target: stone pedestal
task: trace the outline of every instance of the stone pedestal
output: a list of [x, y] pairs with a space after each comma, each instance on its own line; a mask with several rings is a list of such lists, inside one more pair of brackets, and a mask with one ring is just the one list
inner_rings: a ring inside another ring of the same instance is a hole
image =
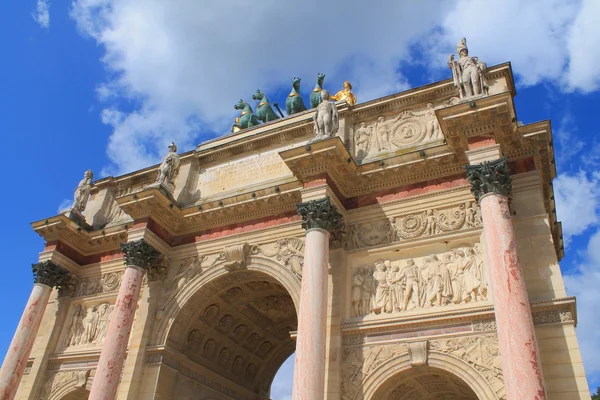
[[50, 261], [33, 264], [34, 279], [35, 283], [26, 306], [3, 363], [0, 372], [0, 400], [12, 400], [15, 396], [41, 323], [51, 292], [53, 287], [62, 288], [68, 276], [68, 272]]
[[91, 400], [115, 400], [127, 350], [129, 338], [133, 323], [145, 270], [149, 270], [159, 265], [159, 253], [143, 241], [139, 240], [121, 245], [127, 267], [126, 267], [107, 331], [89, 398]]
[[304, 261], [299, 312], [293, 390], [293, 400], [318, 400], [324, 398], [325, 382], [326, 334], [327, 300], [327, 287], [329, 256], [329, 244], [330, 232], [339, 228], [341, 216], [327, 197], [321, 200], [315, 200], [298, 205], [298, 212], [303, 218], [303, 227], [307, 229], [306, 236]]
[[522, 399], [545, 400], [546, 395], [529, 299], [522, 269], [518, 257], [516, 240], [509, 205], [508, 196], [511, 190], [510, 174], [505, 159], [492, 162], [486, 162], [480, 165], [468, 167], [468, 176], [473, 186], [473, 191], [480, 203], [483, 222], [483, 231], [486, 247], [486, 257], [494, 299], [494, 307], [507, 400], [518, 400]]

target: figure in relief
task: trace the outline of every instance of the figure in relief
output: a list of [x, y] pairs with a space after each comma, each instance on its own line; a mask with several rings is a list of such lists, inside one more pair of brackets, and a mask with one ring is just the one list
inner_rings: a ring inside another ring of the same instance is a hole
[[469, 56], [466, 38], [463, 37], [456, 47], [456, 51], [460, 57], [456, 62], [453, 55], [449, 56], [448, 67], [452, 70], [454, 85], [458, 90], [460, 99], [482, 95], [487, 95], [489, 86], [485, 73], [487, 67], [485, 63], [481, 61], [476, 57]]
[[322, 102], [317, 107], [313, 118], [315, 126], [315, 136], [317, 140], [331, 137], [339, 130], [339, 118], [336, 104], [330, 101], [330, 93], [326, 90], [322, 90], [321, 93]]
[[172, 279], [164, 294], [166, 300], [163, 302], [163, 306], [169, 303], [187, 284], [190, 281], [196, 276], [202, 273], [202, 264], [208, 257], [204, 255], [195, 257], [191, 257], [185, 260], [181, 265], [177, 273]]
[[432, 140], [441, 138], [441, 129], [439, 123], [435, 114], [435, 109], [432, 103], [427, 103], [426, 110], [422, 111], [417, 111], [407, 110], [401, 113], [394, 121], [395, 122], [409, 118], [424, 118], [425, 122], [426, 132], [423, 141]]
[[355, 141], [357, 157], [362, 158], [366, 158], [368, 155], [373, 128], [372, 126], [366, 127], [364, 122], [361, 122], [360, 126], [355, 133], [354, 137]]
[[344, 88], [331, 97], [335, 101], [345, 100], [348, 105], [353, 106], [357, 103], [357, 99], [352, 90], [352, 84], [348, 81], [344, 81], [343, 86]]
[[435, 235], [437, 232], [437, 220], [434, 214], [434, 211], [430, 209], [426, 211], [426, 215], [425, 222], [426, 225], [425, 232], [426, 235]]
[[390, 150], [390, 142], [389, 138], [390, 134], [390, 130], [385, 120], [385, 117], [380, 116], [376, 125], [375, 129], [376, 131], [378, 152], [386, 150]]
[[84, 211], [86, 207], [92, 187], [93, 173], [91, 170], [86, 170], [84, 173], [84, 178], [80, 182], [77, 187], [74, 194], [74, 201], [72, 209], [73, 210], [80, 213]]
[[163, 160], [158, 170], [157, 184], [162, 184], [167, 188], [172, 191], [174, 188], [176, 179], [179, 171], [180, 163], [180, 159], [177, 153], [177, 146], [173, 141], [168, 147], [169, 151]]
[[311, 108], [316, 108], [322, 101], [321, 92], [323, 89], [323, 84], [325, 76], [324, 74], [320, 73], [318, 73], [316, 83], [314, 88], [310, 95], [310, 102]]
[[401, 278], [404, 278], [404, 286], [405, 290], [402, 303], [400, 309], [401, 311], [405, 311], [409, 309], [409, 303], [412, 299], [412, 306], [410, 309], [419, 307], [420, 291], [419, 269], [413, 259], [408, 259], [407, 264], [402, 271]]
[[79, 304], [75, 306], [73, 315], [65, 343], [66, 346], [73, 346], [93, 344], [101, 344], [104, 339], [110, 318], [110, 314], [114, 306], [102, 302], [101, 304], [92, 306], [87, 309], [83, 305]]
[[401, 261], [382, 260], [375, 262], [373, 267], [365, 266], [357, 268], [353, 276], [351, 292], [352, 310], [353, 316], [358, 317], [370, 314], [374, 315], [403, 312], [416, 309], [461, 304], [486, 300], [487, 286], [482, 259], [477, 255], [481, 247], [477, 244], [473, 246], [462, 247], [446, 252], [423, 257], [419, 263], [413, 259], [407, 259], [404, 265]]
[[300, 87], [301, 78], [294, 78], [292, 82], [292, 89], [286, 100], [286, 109], [288, 116], [299, 112], [306, 111], [307, 109], [303, 102], [303, 100], [299, 93]]

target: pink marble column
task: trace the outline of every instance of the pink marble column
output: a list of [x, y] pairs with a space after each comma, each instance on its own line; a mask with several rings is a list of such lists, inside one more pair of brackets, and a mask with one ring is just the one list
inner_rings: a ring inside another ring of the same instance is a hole
[[47, 304], [52, 290], [51, 287], [41, 283], [36, 283], [33, 287], [32, 291], [26, 306], [3, 363], [0, 372], [0, 400], [12, 400], [15, 396], [17, 390], [25, 368]]
[[305, 254], [302, 279], [295, 361], [293, 395], [293, 400], [315, 400], [324, 398], [325, 369], [326, 331], [328, 266], [329, 254], [329, 232], [323, 229], [314, 228], [307, 231], [305, 245]]
[[327, 305], [329, 250], [330, 234], [334, 234], [339, 230], [341, 223], [341, 216], [329, 198], [329, 196], [321, 199], [298, 204], [297, 209], [303, 220], [302, 226], [306, 231], [305, 249], [297, 332], [293, 392], [293, 400], [320, 400], [324, 398], [325, 380]]
[[523, 399], [540, 400], [546, 399], [539, 355], [529, 299], [522, 269], [519, 262], [516, 240], [507, 197], [497, 193], [486, 193], [480, 199], [486, 248], [489, 264], [489, 270], [494, 298], [494, 306], [507, 400], [519, 400]]
[[110, 321], [105, 338], [89, 398], [91, 400], [111, 400], [115, 399], [127, 350], [128, 344], [143, 278], [145, 273], [144, 269], [129, 264], [125, 270], [113, 312], [110, 317]]

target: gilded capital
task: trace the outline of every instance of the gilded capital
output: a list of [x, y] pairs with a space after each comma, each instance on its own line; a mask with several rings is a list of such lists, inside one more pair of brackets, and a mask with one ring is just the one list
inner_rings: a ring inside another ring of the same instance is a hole
[[494, 193], [509, 197], [512, 191], [512, 183], [507, 160], [505, 157], [494, 161], [487, 161], [477, 165], [466, 165], [467, 177], [471, 185], [471, 191], [478, 201], [482, 195], [489, 193]]
[[70, 272], [49, 260], [33, 264], [32, 263], [32, 268], [34, 283], [40, 283], [59, 290], [59, 292], [69, 291], [70, 283], [73, 278]]
[[125, 243], [121, 243], [121, 250], [124, 255], [124, 264], [138, 267], [143, 269], [148, 273], [148, 277], [150, 281], [160, 278], [164, 275], [163, 272], [167, 270], [163, 264], [164, 260], [160, 253], [142, 239]]
[[302, 227], [306, 230], [317, 228], [323, 229], [328, 231], [334, 236], [342, 227], [342, 216], [337, 209], [332, 203], [329, 197], [325, 197], [325, 198], [297, 204], [297, 212], [302, 218]]

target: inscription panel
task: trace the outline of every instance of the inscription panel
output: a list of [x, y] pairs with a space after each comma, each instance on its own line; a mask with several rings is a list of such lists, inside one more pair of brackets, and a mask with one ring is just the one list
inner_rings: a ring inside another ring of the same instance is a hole
[[223, 193], [241, 189], [260, 184], [271, 182], [284, 178], [288, 178], [293, 176], [292, 172], [282, 160], [278, 153], [285, 150], [301, 145], [302, 144], [294, 144], [259, 154], [254, 154], [228, 163], [206, 168], [200, 175], [198, 190], [201, 190], [203, 197], [217, 195]]

